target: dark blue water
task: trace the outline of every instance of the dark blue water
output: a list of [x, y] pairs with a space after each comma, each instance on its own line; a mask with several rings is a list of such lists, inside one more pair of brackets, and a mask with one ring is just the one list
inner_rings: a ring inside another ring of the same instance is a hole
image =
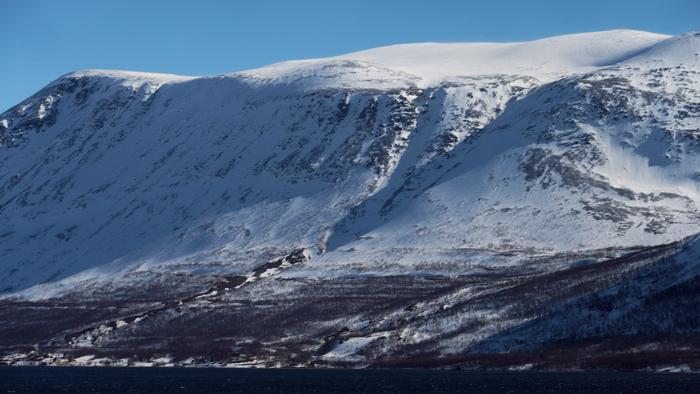
[[225, 369], [107, 368], [40, 367], [0, 367], [0, 393], [293, 393], [488, 393], [594, 393], [598, 394], [617, 393], [700, 393], [700, 374], [594, 373], [485, 372], [416, 370], [273, 370]]

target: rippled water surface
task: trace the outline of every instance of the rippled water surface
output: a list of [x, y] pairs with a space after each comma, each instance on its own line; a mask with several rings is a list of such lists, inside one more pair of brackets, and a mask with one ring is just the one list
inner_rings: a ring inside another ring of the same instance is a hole
[[2, 367], [0, 371], [0, 393], [199, 393], [426, 393], [598, 393], [700, 393], [700, 374], [606, 373], [482, 372], [418, 370], [313, 370], [197, 369], [133, 368], [18, 367]]

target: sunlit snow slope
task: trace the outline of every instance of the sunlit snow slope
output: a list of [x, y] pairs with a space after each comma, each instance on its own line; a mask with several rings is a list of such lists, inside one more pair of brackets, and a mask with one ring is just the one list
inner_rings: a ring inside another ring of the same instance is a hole
[[697, 33], [674, 37], [635, 31], [615, 30], [509, 44], [413, 44], [378, 48], [332, 58], [280, 63], [255, 70], [202, 78], [114, 71], [89, 70], [66, 74], [0, 117], [0, 294], [42, 298], [81, 288], [142, 284], [184, 273], [203, 278], [221, 274], [244, 274], [268, 259], [305, 247], [312, 254], [309, 261], [284, 272], [293, 276], [330, 276], [432, 272], [467, 273], [476, 266], [519, 264], [525, 256], [667, 243], [700, 232], [700, 43]]

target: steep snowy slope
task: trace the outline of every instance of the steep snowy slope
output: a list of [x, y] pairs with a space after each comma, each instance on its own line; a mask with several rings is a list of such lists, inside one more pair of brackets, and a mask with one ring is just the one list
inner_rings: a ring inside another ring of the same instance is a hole
[[29, 284], [50, 280], [115, 261], [114, 267], [170, 262], [193, 253], [206, 253], [191, 260], [246, 270], [245, 264], [238, 268], [234, 254], [248, 255], [315, 242], [323, 230], [356, 201], [375, 189], [382, 175], [390, 170], [402, 143], [401, 134], [412, 120], [411, 92], [323, 91], [313, 95], [255, 90], [232, 78], [200, 79], [177, 83], [148, 80], [122, 82], [120, 74], [91, 72], [65, 76], [3, 117], [9, 125], [3, 136], [2, 179], [2, 213], [7, 230], [3, 235], [3, 283]]
[[[136, 286], [182, 273], [195, 274], [186, 286], [198, 286], [224, 274], [243, 274], [271, 258], [305, 247], [313, 256], [309, 262], [288, 271], [288, 275], [406, 274], [417, 270], [436, 273], [468, 273], [473, 265], [516, 265], [527, 256], [666, 243], [698, 231], [698, 59], [682, 55], [697, 49], [696, 35], [672, 37], [634, 31], [611, 31], [558, 37], [517, 44], [423, 44], [380, 48], [333, 58], [282, 63], [256, 70], [205, 78], [108, 71], [83, 71], [64, 76], [0, 117], [0, 204], [2, 265], [0, 291], [9, 295], [41, 283], [23, 296], [51, 297], [68, 288]], [[654, 67], [650, 59], [659, 57], [676, 66]], [[496, 254], [509, 253], [515, 257], [501, 261]]]
[[451, 155], [434, 166], [415, 171], [377, 201], [370, 200], [357, 210], [358, 214], [341, 225], [329, 242], [333, 249], [363, 234], [365, 239], [354, 242], [352, 247], [370, 252], [380, 250], [380, 244], [416, 246], [416, 242], [440, 248], [476, 247], [489, 244], [507, 249], [537, 249], [578, 250], [600, 247], [647, 245], [680, 238], [698, 230], [700, 136], [697, 119], [700, 90], [697, 68], [681, 66], [671, 69], [635, 69], [623, 66], [565, 79], [535, 89], [522, 99], [509, 105], [499, 117], [474, 136], [452, 150]]

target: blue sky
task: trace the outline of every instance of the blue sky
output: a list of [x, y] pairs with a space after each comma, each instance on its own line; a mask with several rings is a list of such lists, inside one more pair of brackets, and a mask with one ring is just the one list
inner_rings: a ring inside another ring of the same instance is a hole
[[517, 41], [568, 33], [624, 28], [674, 34], [700, 29], [700, 0], [633, 1], [611, 0], [472, 1], [410, 0], [310, 0], [168, 1], [126, 0], [100, 1], [0, 0], [0, 112], [18, 103], [52, 80], [69, 71], [87, 68], [122, 69], [195, 75], [209, 75], [257, 67], [282, 60], [328, 56], [373, 47], [398, 43], [434, 41]]

